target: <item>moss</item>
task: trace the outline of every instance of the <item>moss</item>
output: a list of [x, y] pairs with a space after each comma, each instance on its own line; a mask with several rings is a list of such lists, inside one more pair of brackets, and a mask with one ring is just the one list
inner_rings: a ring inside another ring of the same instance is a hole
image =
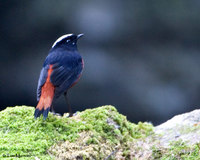
[[179, 141], [175, 141], [171, 142], [169, 147], [168, 148], [164, 148], [160, 146], [154, 147], [152, 149], [152, 159], [170, 160], [177, 160], [181, 159], [190, 160], [199, 160], [200, 158], [199, 149], [200, 151], [200, 145], [197, 143], [193, 145], [190, 145], [185, 142], [178, 140]]
[[16, 107], [9, 107], [5, 110], [0, 112], [0, 155], [1, 157], [5, 156], [10, 157], [17, 155], [17, 157], [41, 156], [46, 155], [46, 159], [49, 159], [46, 152], [48, 148], [56, 142], [60, 140], [66, 140], [73, 141], [77, 138], [77, 134], [81, 122], [75, 122], [74, 120], [67, 118], [61, 118], [50, 114], [47, 120], [43, 121], [42, 117], [36, 121], [33, 116], [34, 109], [33, 107], [19, 106]]
[[89, 125], [88, 127], [96, 136], [97, 137], [101, 136], [114, 143], [118, 144], [121, 137], [121, 140], [131, 140], [134, 138], [138, 138], [145, 137], [153, 133], [153, 126], [147, 123], [141, 123], [140, 121], [138, 125], [131, 123], [127, 121], [126, 117], [118, 113], [116, 109], [112, 106], [104, 106], [98, 108], [92, 109], [88, 109], [81, 113], [80, 112], [80, 116], [81, 120], [85, 122], [85, 126]]
[[[61, 159], [74, 159], [78, 157], [78, 156], [85, 157], [85, 159], [93, 157], [95, 159], [103, 159], [108, 156], [113, 157], [112, 153], [123, 148], [123, 157], [127, 157], [129, 154], [129, 147], [128, 143], [136, 139], [140, 138], [144, 138], [153, 133], [153, 126], [147, 123], [139, 123], [138, 125], [131, 123], [127, 121], [126, 117], [118, 113], [116, 109], [112, 106], [104, 106], [98, 108], [92, 109], [88, 109], [83, 112], [78, 113], [77, 115], [72, 118], [75, 120], [84, 123], [83, 129], [79, 133], [79, 137], [76, 142], [70, 143], [66, 141], [62, 143], [54, 145], [50, 150], [50, 154], [51, 153], [55, 155]], [[64, 152], [67, 150], [69, 152]]]
[[[25, 106], [17, 106], [15, 107], [10, 107], [0, 112], [0, 159], [4, 158], [9, 159], [49, 159], [146, 159], [177, 160], [182, 159], [193, 160], [200, 159], [199, 151], [200, 147], [200, 143], [190, 144], [179, 139], [175, 141], [174, 138], [169, 139], [168, 137], [173, 137], [172, 130], [162, 135], [153, 133], [154, 128], [151, 124], [139, 122], [138, 124], [131, 123], [127, 121], [126, 117], [118, 113], [115, 107], [111, 106], [104, 106], [92, 109], [88, 109], [82, 112], [78, 112], [75, 116], [69, 118], [65, 115], [61, 117], [50, 114], [45, 122], [41, 117], [36, 120], [33, 118], [34, 108]], [[199, 133], [199, 125], [189, 126], [179, 126], [175, 127], [183, 137], [184, 135], [188, 140], [190, 137], [186, 137], [187, 132], [192, 136]], [[160, 140], [167, 137], [171, 142], [167, 147], [161, 144]]]
[[[80, 148], [84, 153], [81, 154], [83, 158], [88, 158], [88, 156], [95, 157], [106, 157], [101, 153], [105, 152], [109, 156], [113, 151], [118, 150], [123, 146], [126, 147], [129, 141], [133, 141], [134, 139], [143, 138], [153, 133], [153, 129], [152, 125], [145, 123], [134, 124], [127, 121], [126, 117], [118, 113], [116, 109], [112, 106], [105, 106], [93, 109], [89, 109], [85, 111], [77, 113], [77, 115], [71, 118], [64, 116], [63, 117], [55, 116], [50, 113], [46, 121], [41, 118], [35, 120], [33, 116], [34, 108], [25, 106], [18, 106], [14, 107], [10, 107], [0, 112], [0, 159], [3, 157], [7, 157], [11, 159], [16, 157], [24, 159], [30, 159], [30, 157], [37, 157], [43, 159], [52, 159], [60, 155], [54, 151], [61, 146], [69, 151], [78, 153], [78, 150], [73, 148], [73, 144], [79, 144], [80, 141], [84, 147], [89, 146], [86, 151]], [[124, 155], [128, 154], [126, 149], [124, 151]], [[82, 140], [86, 134], [84, 144]], [[76, 149], [79, 146], [75, 146]]]

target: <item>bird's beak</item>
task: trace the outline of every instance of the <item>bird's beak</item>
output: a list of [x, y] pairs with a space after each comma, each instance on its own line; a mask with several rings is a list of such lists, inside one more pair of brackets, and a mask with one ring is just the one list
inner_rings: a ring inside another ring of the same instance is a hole
[[83, 33], [78, 35], [77, 34], [77, 39], [81, 38], [84, 34]]

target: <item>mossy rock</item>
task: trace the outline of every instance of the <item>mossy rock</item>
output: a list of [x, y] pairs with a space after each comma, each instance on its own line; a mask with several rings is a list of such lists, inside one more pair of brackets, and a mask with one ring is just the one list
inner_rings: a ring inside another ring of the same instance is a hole
[[191, 160], [200, 160], [200, 147], [199, 138], [200, 128], [198, 122], [200, 113], [200, 109], [195, 111], [181, 115], [175, 117], [160, 126], [154, 127], [150, 124], [140, 122], [136, 124], [127, 121], [126, 117], [118, 113], [115, 107], [109, 105], [92, 109], [88, 109], [82, 112], [78, 112], [74, 116], [69, 118], [66, 113], [64, 116], [57, 116], [50, 113], [48, 118], [45, 120], [41, 117], [35, 120], [33, 116], [34, 111], [34, 107], [23, 106], [9, 107], [0, 112], [0, 159], [31, 159], [35, 160], [56, 159], [103, 159], [107, 160], [112, 159], [131, 159], [142, 160], [147, 159], [152, 160], [156, 159], [169, 160], [180, 160], [184, 159]]
[[88, 109], [82, 112], [79, 112], [74, 116], [70, 118], [65, 115], [63, 116], [57, 116], [50, 113], [46, 121], [41, 117], [36, 120], [33, 118], [34, 108], [26, 106], [18, 106], [14, 107], [9, 107], [0, 112], [0, 158], [12, 159], [16, 158], [21, 159], [97, 159], [112, 158], [116, 157], [116, 151], [122, 151], [122, 157], [129, 157], [129, 151], [128, 147], [129, 143], [137, 139], [145, 138], [153, 133], [153, 128], [151, 124], [145, 123], [134, 124], [127, 121], [126, 117], [118, 113], [116, 109], [112, 106], [104, 106], [93, 109]]

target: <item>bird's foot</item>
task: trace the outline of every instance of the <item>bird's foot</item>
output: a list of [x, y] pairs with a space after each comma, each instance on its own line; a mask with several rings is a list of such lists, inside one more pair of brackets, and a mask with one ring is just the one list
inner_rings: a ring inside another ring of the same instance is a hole
[[64, 113], [64, 115], [62, 116], [67, 117], [73, 117], [75, 115], [72, 113]]
[[52, 114], [58, 116], [63, 116], [59, 113], [56, 113], [55, 111], [51, 111]]
[[70, 112], [68, 117], [73, 117], [73, 113], [71, 112]]

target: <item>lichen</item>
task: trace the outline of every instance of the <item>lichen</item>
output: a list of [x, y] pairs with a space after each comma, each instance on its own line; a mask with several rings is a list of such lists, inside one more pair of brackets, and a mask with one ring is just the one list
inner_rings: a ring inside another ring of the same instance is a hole
[[123, 150], [122, 151], [123, 158], [129, 156], [129, 143], [133, 140], [147, 137], [149, 135], [153, 134], [153, 129], [152, 125], [145, 123], [134, 124], [127, 121], [126, 117], [118, 113], [116, 109], [112, 106], [105, 106], [93, 109], [89, 109], [82, 112], [77, 113], [77, 115], [69, 119], [66, 115], [62, 117], [54, 115], [50, 113], [46, 121], [44, 121], [41, 116], [39, 119], [35, 120], [33, 116], [34, 108], [25, 106], [17, 106], [15, 107], [10, 107], [0, 112], [0, 159], [7, 157], [7, 159], [11, 159], [15, 158], [28, 159], [37, 157], [40, 159], [58, 159], [61, 154], [55, 150], [62, 146], [61, 149], [65, 149], [63, 156], [65, 156], [69, 153], [76, 153], [78, 158], [89, 159], [92, 157], [103, 157], [110, 156], [110, 158], [116, 156], [115, 151]]

